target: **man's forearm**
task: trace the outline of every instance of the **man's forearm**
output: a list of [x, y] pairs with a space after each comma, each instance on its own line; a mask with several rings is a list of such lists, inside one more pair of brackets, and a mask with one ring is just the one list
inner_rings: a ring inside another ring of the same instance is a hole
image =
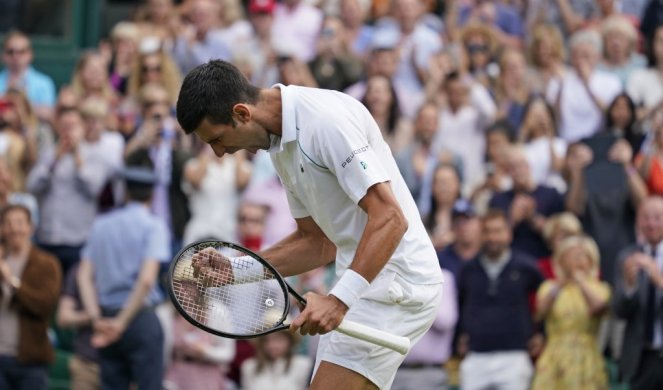
[[134, 286], [127, 302], [117, 316], [117, 317], [124, 325], [126, 327], [140, 310], [144, 307], [146, 298], [154, 286], [158, 278], [159, 268], [159, 263], [154, 260], [149, 260], [144, 263], [137, 280]]
[[274, 266], [281, 275], [286, 276], [298, 275], [327, 264], [335, 260], [336, 250], [335, 245], [324, 236], [311, 235], [296, 231], [279, 242], [270, 248], [260, 253], [270, 264]]
[[94, 320], [100, 317], [100, 308], [98, 302], [97, 295], [93, 281], [93, 266], [89, 261], [83, 260], [78, 270], [77, 279], [81, 299], [84, 309], [92, 320]]

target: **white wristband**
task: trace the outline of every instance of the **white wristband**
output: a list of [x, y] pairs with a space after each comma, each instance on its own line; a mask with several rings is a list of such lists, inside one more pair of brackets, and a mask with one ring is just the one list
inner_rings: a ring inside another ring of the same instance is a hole
[[264, 267], [261, 263], [251, 256], [246, 255], [240, 257], [232, 258], [231, 262], [233, 270], [233, 277], [234, 281], [233, 284], [240, 284], [256, 282], [264, 279]]
[[329, 293], [331, 295], [333, 295], [349, 307], [350, 307], [361, 297], [363, 293], [371, 284], [366, 279], [356, 272], [351, 269], [347, 269]]

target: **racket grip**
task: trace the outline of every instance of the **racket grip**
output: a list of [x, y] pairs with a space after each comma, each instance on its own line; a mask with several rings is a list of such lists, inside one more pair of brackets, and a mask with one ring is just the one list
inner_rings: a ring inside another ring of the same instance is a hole
[[343, 320], [336, 330], [336, 331], [355, 338], [359, 339], [387, 348], [391, 349], [403, 355], [407, 354], [410, 348], [410, 342], [409, 338], [395, 335], [379, 330], [355, 322]]

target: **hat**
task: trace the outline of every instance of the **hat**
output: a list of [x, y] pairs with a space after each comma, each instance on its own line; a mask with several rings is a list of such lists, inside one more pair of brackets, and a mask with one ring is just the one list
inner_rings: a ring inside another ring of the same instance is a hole
[[139, 166], [127, 166], [122, 172], [122, 176], [128, 184], [129, 183], [143, 185], [154, 185], [157, 181], [157, 177], [153, 170], [147, 167]]
[[275, 6], [275, 0], [250, 0], [249, 2], [248, 9], [249, 13], [254, 14], [265, 13], [269, 14], [273, 13]]
[[470, 202], [464, 199], [459, 199], [453, 204], [452, 215], [452, 219], [460, 216], [471, 217], [475, 217], [477, 214], [474, 208]]

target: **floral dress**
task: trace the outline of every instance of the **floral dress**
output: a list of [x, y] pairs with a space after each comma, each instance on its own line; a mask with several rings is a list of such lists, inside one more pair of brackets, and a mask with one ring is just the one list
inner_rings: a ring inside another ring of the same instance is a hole
[[[545, 319], [545, 324], [547, 336], [546, 348], [536, 364], [536, 371], [532, 390], [571, 390], [576, 389], [589, 390], [593, 389], [602, 390], [608, 388], [608, 382], [603, 358], [598, 347], [597, 339], [600, 317], [590, 315], [587, 303], [579, 286], [574, 284], [563, 286]], [[595, 281], [589, 281], [587, 286], [599, 298], [607, 301], [610, 296], [610, 288], [606, 283]], [[539, 299], [549, 294], [554, 285], [553, 281], [547, 281], [542, 284], [537, 293]]]

